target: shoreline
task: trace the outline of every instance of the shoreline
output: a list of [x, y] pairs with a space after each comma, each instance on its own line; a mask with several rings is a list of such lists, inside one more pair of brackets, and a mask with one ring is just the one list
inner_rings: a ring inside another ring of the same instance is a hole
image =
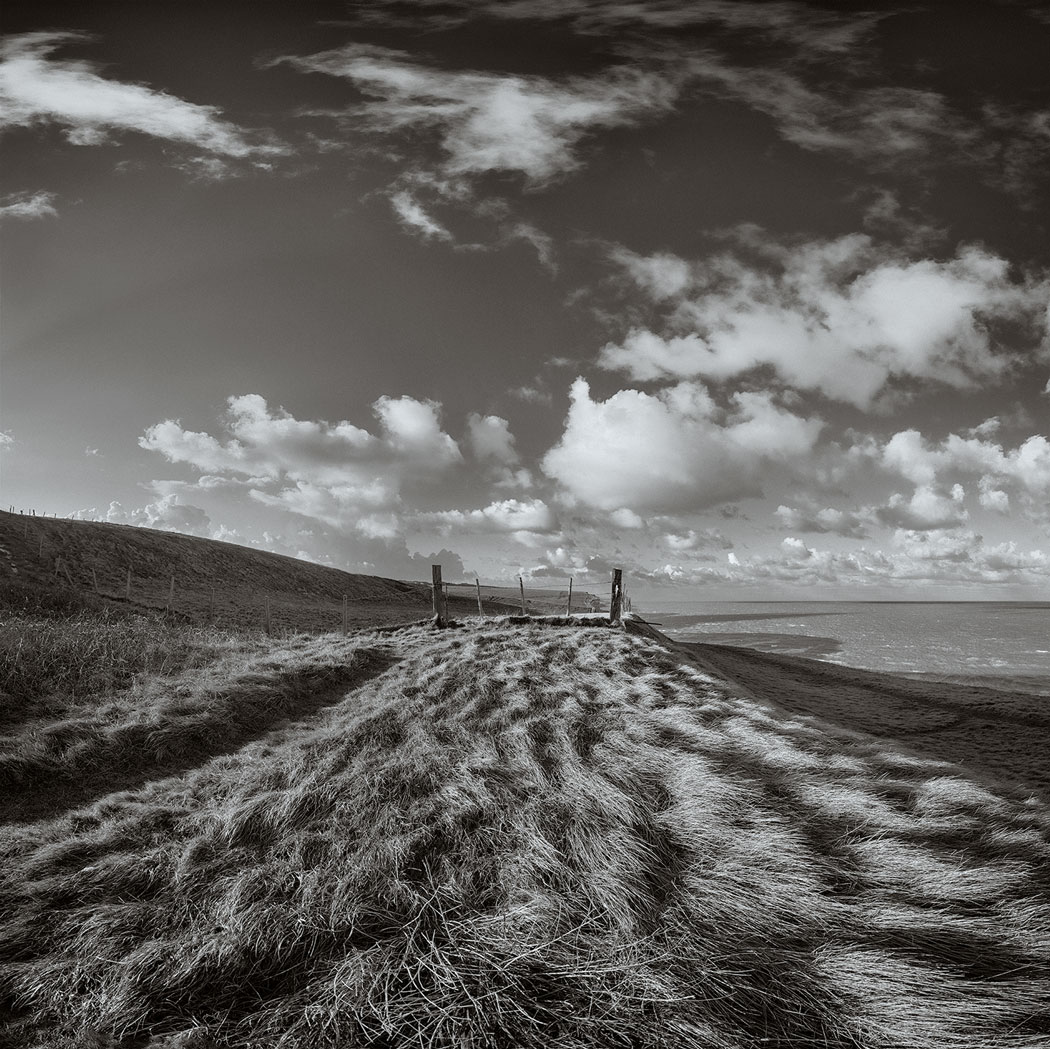
[[1050, 669], [1033, 669], [1004, 667], [999, 673], [996, 668], [983, 665], [956, 670], [944, 669], [914, 669], [906, 667], [866, 666], [848, 659], [863, 659], [862, 655], [848, 653], [849, 642], [831, 635], [749, 631], [710, 631], [690, 632], [688, 636], [676, 636], [681, 628], [665, 621], [671, 617], [665, 617], [664, 628], [671, 627], [676, 632], [666, 634], [672, 641], [682, 644], [721, 645], [767, 653], [813, 659], [852, 669], [952, 683], [1023, 692], [1050, 697]]
[[767, 703], [790, 714], [819, 718], [838, 726], [894, 741], [921, 755], [965, 766], [977, 779], [1037, 792], [1050, 801], [1050, 708], [1045, 697], [1025, 690], [941, 680], [930, 676], [870, 670], [802, 656], [709, 642], [677, 641], [636, 617], [631, 628], [649, 636], [697, 667], [730, 684], [744, 697]]

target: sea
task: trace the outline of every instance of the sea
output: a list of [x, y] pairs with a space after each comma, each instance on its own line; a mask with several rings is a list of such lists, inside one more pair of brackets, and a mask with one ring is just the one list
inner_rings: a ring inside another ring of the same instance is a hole
[[857, 601], [799, 602], [668, 601], [651, 604], [638, 612], [671, 638], [747, 647], [769, 652], [807, 657], [858, 668], [1032, 692], [1050, 696], [1050, 602], [861, 602]]

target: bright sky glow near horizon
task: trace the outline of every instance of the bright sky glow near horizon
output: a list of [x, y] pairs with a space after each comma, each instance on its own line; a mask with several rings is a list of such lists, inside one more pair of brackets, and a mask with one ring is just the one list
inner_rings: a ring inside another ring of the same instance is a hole
[[5, 4], [0, 79], [3, 151], [1, 503], [216, 537], [376, 575], [424, 579], [437, 558], [451, 578], [565, 580], [596, 589], [621, 565], [634, 595], [675, 599], [1050, 599], [1050, 7], [1039, 1], [840, 4], [789, 0], [388, 0], [286, 3], [40, 3]]

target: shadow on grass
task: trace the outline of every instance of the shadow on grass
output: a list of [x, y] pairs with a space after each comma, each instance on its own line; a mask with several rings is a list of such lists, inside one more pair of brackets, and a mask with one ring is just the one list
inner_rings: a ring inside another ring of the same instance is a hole
[[349, 690], [358, 688], [386, 671], [399, 660], [385, 652], [358, 649], [345, 665], [294, 667], [271, 675], [256, 673], [236, 677], [227, 690], [212, 697], [209, 707], [184, 714], [174, 713], [161, 723], [138, 721], [116, 727], [112, 732], [86, 739], [78, 737], [78, 725], [70, 725], [69, 739], [60, 739], [62, 724], [51, 730], [56, 746], [78, 746], [81, 752], [70, 760], [31, 765], [0, 797], [0, 823], [21, 823], [49, 819], [113, 793], [135, 789], [152, 780], [179, 775], [221, 755], [235, 751], [291, 719], [301, 720], [343, 700]]
[[614, 631], [485, 624], [459, 632], [417, 630], [392, 640], [401, 664], [305, 731], [273, 735], [231, 757], [48, 823], [0, 830], [8, 862], [0, 872], [0, 1015], [8, 1004], [13, 1045], [320, 1049], [429, 1045], [439, 1049], [757, 1049], [761, 1047], [1032, 1049], [1050, 1037], [1047, 876], [1050, 854], [1050, 810], [982, 788], [955, 766], [905, 753], [888, 742], [759, 703], [658, 644]]

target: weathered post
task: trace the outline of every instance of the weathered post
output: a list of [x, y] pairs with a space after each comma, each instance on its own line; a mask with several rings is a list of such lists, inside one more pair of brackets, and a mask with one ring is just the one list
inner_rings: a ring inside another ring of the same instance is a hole
[[478, 611], [479, 616], [484, 616], [482, 601], [480, 582], [476, 576], [476, 587]]
[[170, 584], [167, 609], [170, 613], [173, 609], [175, 590], [175, 575], [173, 574], [170, 580]]
[[38, 555], [38, 559], [42, 560], [44, 541], [44, 537], [42, 533], [39, 542]]
[[432, 582], [433, 608], [434, 614], [433, 625], [444, 628], [447, 624], [447, 610], [442, 582], [440, 565], [432, 565]]
[[209, 610], [209, 621], [214, 622], [215, 614], [215, 591], [214, 587], [210, 587]]
[[130, 566], [127, 570], [125, 593], [125, 597], [127, 601], [130, 601], [132, 574]]
[[270, 599], [267, 594], [264, 598], [264, 630], [267, 635], [271, 635], [271, 610]]
[[569, 583], [567, 605], [566, 614], [571, 616], [572, 606], [573, 577], [570, 577]]
[[94, 592], [97, 594], [99, 593], [99, 589], [97, 575], [96, 570], [93, 566], [90, 573], [92, 573], [93, 587]]
[[610, 607], [610, 621], [614, 624], [619, 624], [621, 620], [621, 609], [623, 596], [622, 583], [622, 569], [616, 568], [613, 573]]
[[348, 596], [344, 593], [342, 596], [342, 631], [344, 635], [348, 633]]
[[527, 610], [524, 586], [522, 577], [519, 575], [519, 583], [521, 599], [521, 614], [524, 616], [528, 615]]

